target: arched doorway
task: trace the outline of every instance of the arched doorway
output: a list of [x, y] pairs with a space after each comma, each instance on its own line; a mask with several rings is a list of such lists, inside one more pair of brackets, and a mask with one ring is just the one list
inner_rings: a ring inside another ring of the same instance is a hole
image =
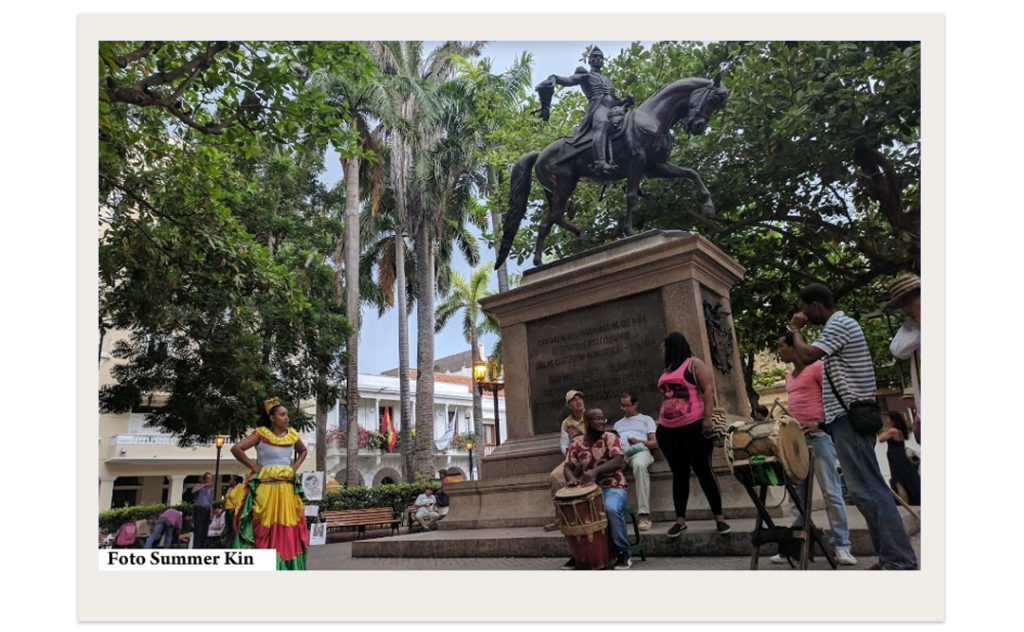
[[402, 474], [393, 468], [387, 467], [383, 467], [374, 475], [373, 484], [374, 487], [386, 484], [398, 484], [402, 482]]

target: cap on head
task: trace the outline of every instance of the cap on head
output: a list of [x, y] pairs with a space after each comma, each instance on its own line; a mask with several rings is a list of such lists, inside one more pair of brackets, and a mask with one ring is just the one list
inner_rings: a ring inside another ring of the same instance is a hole
[[883, 309], [888, 310], [892, 309], [898, 306], [908, 297], [916, 292], [919, 293], [921, 285], [919, 276], [912, 273], [908, 273], [898, 277], [891, 282], [888, 287], [888, 291], [890, 299]]
[[565, 403], [568, 404], [576, 395], [582, 396], [585, 394], [581, 391], [575, 390], [569, 390], [565, 396]]

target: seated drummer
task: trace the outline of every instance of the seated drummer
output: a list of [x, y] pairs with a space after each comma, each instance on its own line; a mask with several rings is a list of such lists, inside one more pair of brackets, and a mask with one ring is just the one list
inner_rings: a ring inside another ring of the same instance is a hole
[[[602, 409], [591, 409], [586, 411], [583, 418], [586, 425], [585, 433], [571, 442], [566, 452], [564, 474], [567, 486], [596, 484], [600, 486], [608, 521], [611, 544], [616, 558], [614, 569], [625, 570], [631, 568], [631, 559], [625, 521], [623, 513], [627, 498], [627, 483], [623, 472], [624, 462], [623, 451], [618, 437], [615, 433], [605, 431], [606, 418]], [[573, 557], [561, 568], [572, 569], [577, 565]]]

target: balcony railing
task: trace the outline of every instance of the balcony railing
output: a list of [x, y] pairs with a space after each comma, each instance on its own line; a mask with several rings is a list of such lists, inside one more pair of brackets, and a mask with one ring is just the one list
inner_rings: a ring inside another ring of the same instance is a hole
[[[172, 435], [161, 433], [121, 433], [114, 436], [112, 443], [115, 445], [177, 445], [177, 438]], [[204, 441], [192, 444], [193, 447], [211, 447], [214, 445], [212, 441]]]

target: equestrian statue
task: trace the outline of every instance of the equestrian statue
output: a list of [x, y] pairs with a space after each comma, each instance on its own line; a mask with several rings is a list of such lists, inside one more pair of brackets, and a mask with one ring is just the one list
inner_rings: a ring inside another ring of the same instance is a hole
[[670, 128], [679, 121], [690, 135], [700, 135], [706, 130], [709, 120], [728, 100], [729, 90], [720, 85], [720, 74], [715, 79], [687, 78], [666, 84], [635, 109], [625, 112], [634, 103], [632, 95], [620, 100], [606, 77], [600, 74], [604, 55], [594, 46], [589, 55], [590, 71], [580, 67], [569, 77], [551, 76], [536, 87], [541, 99], [540, 116], [547, 121], [554, 85], [581, 86], [589, 101], [587, 112], [574, 132], [553, 142], [541, 151], [528, 153], [516, 162], [511, 173], [509, 209], [504, 220], [502, 240], [495, 267], [500, 267], [506, 259], [527, 209], [533, 168], [548, 200], [548, 212], [539, 225], [533, 263], [540, 266], [545, 241], [554, 223], [571, 232], [584, 244], [588, 242], [583, 230], [566, 219], [566, 209], [577, 184], [581, 180], [602, 185], [627, 179], [625, 234], [634, 235], [632, 223], [633, 208], [639, 195], [641, 177], [686, 178], [693, 182], [702, 196], [702, 211], [709, 216], [715, 212], [710, 193], [695, 170], [671, 164], [668, 160], [671, 147]]

